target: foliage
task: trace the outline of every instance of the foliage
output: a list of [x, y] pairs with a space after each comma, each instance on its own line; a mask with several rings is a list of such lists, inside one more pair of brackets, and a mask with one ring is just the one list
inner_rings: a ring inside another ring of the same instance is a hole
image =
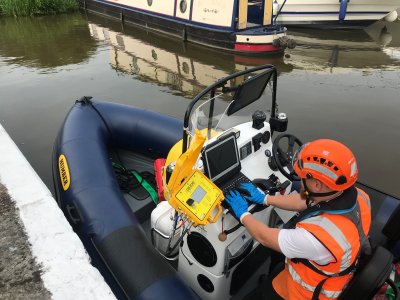
[[78, 0], [0, 0], [0, 13], [11, 16], [23, 16], [42, 15], [55, 14], [68, 12], [75, 11], [79, 8]]

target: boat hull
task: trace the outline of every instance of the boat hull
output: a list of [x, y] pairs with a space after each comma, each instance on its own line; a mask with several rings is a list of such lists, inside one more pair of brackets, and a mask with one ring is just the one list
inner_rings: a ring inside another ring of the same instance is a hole
[[[399, 7], [398, 1], [392, 0], [383, 0], [378, 2], [370, 0], [354, 0], [348, 1], [347, 7], [341, 11], [340, 1], [332, 0], [319, 0], [318, 2], [307, 0], [278, 0], [278, 9], [282, 9], [277, 18], [277, 22], [286, 26], [329, 28], [357, 28], [364, 27], [384, 18], [392, 12], [396, 12]], [[250, 13], [251, 19], [262, 13], [263, 1], [254, 0]]]
[[151, 157], [165, 156], [172, 145], [181, 138], [182, 122], [148, 111], [113, 103], [97, 102], [93, 103], [85, 98], [75, 104], [67, 115], [56, 140], [53, 153], [53, 176], [57, 200], [66, 217], [82, 241], [94, 264], [100, 271], [119, 299], [195, 299], [194, 295], [179, 278], [176, 272], [156, 251], [145, 235], [138, 219], [128, 205], [119, 188], [111, 163], [109, 149], [128, 149], [136, 153], [144, 153]]
[[277, 42], [286, 36], [286, 28], [280, 25], [276, 25], [264, 26], [260, 25], [241, 30], [236, 30], [234, 25], [232, 25], [232, 16], [223, 23], [208, 21], [200, 22], [201, 18], [196, 22], [193, 15], [186, 19], [177, 17], [177, 13], [164, 13], [148, 11], [131, 6], [110, 1], [88, 0], [81, 0], [83, 8], [91, 12], [97, 13], [107, 17], [120, 20], [126, 24], [131, 24], [172, 36], [176, 37], [182, 40], [232, 52], [253, 54], [264, 53], [282, 53], [286, 45], [281, 45]]

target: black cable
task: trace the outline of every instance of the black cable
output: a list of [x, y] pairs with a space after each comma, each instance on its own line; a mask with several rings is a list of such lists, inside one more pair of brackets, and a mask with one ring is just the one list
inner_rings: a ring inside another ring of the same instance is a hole
[[[119, 153], [117, 149], [113, 148], [113, 151], [123, 170], [118, 170], [124, 172], [116, 176], [119, 185], [122, 191], [125, 192], [136, 200], [140, 201], [144, 200], [150, 196], [150, 194], [146, 189], [147, 195], [143, 197], [139, 197], [131, 193], [132, 190], [141, 187], [141, 183], [135, 178], [138, 184], [134, 185], [133, 186], [129, 184], [132, 180], [133, 176], [128, 172], [133, 171], [141, 175], [142, 179], [144, 179], [142, 175], [144, 172], [141, 173], [131, 169], [129, 170], [125, 168]], [[112, 140], [113, 138], [112, 132], [108, 124], [103, 116], [98, 109], [94, 106], [93, 102], [89, 101], [87, 102], [98, 115], [104, 124], [108, 133]], [[125, 175], [129, 180], [122, 180]], [[155, 180], [152, 180], [153, 184], [152, 185], [153, 189]], [[150, 174], [152, 173], [146, 172]]]
[[394, 294], [394, 300], [396, 300], [400, 298], [399, 293], [400, 295], [399, 289], [396, 284], [392, 279], [388, 278], [387, 277], [386, 282], [392, 289]]
[[192, 227], [193, 223], [191, 224], [184, 229], [181, 235], [178, 240], [175, 244], [168, 252], [168, 254], [173, 252], [176, 248], [183, 240], [184, 237], [191, 227]]
[[242, 225], [239, 221], [239, 223], [237, 225], [229, 229], [223, 231], [223, 233], [225, 233], [227, 235], [239, 229]]
[[[144, 189], [146, 191], [146, 195], [142, 197], [139, 197], [139, 196], [132, 193], [133, 190], [140, 188], [142, 188], [141, 181], [138, 180], [135, 176], [131, 174], [130, 169], [126, 169], [123, 165], [118, 165], [120, 164], [113, 163], [113, 166], [116, 177], [119, 187], [122, 192], [126, 193], [138, 201], [142, 201], [146, 199], [151, 195]], [[151, 174], [152, 173], [148, 172], [147, 173], [151, 175]], [[144, 179], [142, 176], [142, 180]]]
[[182, 246], [181, 244], [180, 250], [182, 254], [186, 259], [189, 265], [193, 265], [193, 261], [192, 263], [189, 259], [184, 253], [182, 249], [183, 244], [183, 240], [182, 242]]

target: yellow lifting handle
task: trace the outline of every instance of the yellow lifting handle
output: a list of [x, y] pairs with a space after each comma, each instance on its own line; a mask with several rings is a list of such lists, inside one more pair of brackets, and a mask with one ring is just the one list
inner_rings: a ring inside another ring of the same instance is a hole
[[[210, 217], [212, 216], [210, 214], [209, 221], [211, 223], [215, 223], [217, 221], [221, 214], [223, 210], [222, 207], [223, 206], [219, 203], [216, 207], [218, 210], [218, 211], [214, 218]], [[219, 200], [221, 201], [224, 199]]]

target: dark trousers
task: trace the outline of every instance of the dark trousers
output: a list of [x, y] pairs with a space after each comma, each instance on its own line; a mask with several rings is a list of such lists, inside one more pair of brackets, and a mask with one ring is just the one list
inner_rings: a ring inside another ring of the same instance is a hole
[[271, 261], [270, 272], [261, 282], [258, 287], [254, 289], [254, 290], [244, 297], [244, 300], [283, 300], [283, 298], [278, 295], [274, 290], [272, 284], [272, 280], [283, 270], [285, 265], [284, 261], [284, 257], [281, 253], [273, 252], [271, 256]]

